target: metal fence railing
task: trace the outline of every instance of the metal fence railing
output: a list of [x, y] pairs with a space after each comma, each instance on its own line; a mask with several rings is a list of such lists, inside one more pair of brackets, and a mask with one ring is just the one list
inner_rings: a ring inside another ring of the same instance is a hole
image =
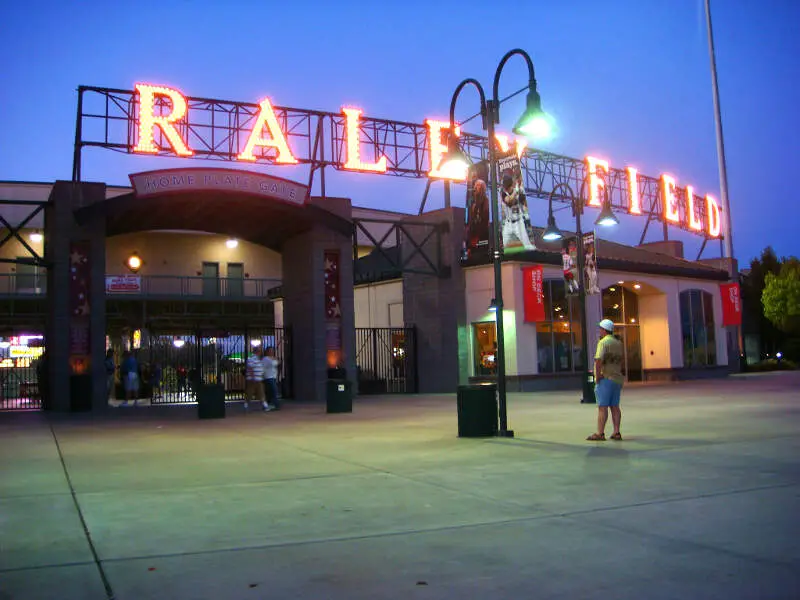
[[[108, 296], [122, 297], [171, 298], [177, 297], [203, 299], [267, 299], [270, 290], [281, 285], [281, 279], [261, 278], [213, 278], [197, 276], [162, 275], [120, 275], [106, 274], [106, 292]], [[44, 296], [47, 292], [47, 278], [44, 272], [32, 274], [6, 273], [0, 275], [0, 296], [24, 297], [29, 296]]]

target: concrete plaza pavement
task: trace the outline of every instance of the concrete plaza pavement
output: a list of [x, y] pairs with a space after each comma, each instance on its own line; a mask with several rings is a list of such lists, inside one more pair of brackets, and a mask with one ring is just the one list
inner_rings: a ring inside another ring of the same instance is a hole
[[116, 408], [105, 414], [46, 415], [37, 413], [0, 415], [0, 600], [98, 600], [303, 598], [307, 599], [592, 598], [800, 598], [800, 373], [780, 373], [676, 384], [631, 386], [623, 394], [623, 442], [587, 442], [584, 437], [593, 431], [596, 408], [578, 403], [576, 391], [509, 395], [509, 427], [516, 431], [515, 439], [458, 439], [454, 395], [357, 398], [353, 414], [326, 415], [322, 406], [288, 402], [281, 412], [244, 414], [241, 406], [230, 406], [226, 420], [197, 420], [195, 407]]

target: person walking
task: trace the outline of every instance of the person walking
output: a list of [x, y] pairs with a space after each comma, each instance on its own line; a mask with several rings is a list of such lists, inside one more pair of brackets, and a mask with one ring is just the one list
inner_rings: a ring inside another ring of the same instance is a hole
[[125, 399], [123, 404], [127, 405], [128, 401], [132, 399], [134, 402], [134, 406], [138, 406], [139, 380], [139, 367], [137, 359], [134, 353], [130, 351], [125, 351], [120, 368], [125, 394]]
[[270, 410], [280, 410], [280, 402], [277, 382], [279, 362], [275, 356], [275, 351], [274, 347], [268, 347], [263, 358], [263, 364], [264, 386], [266, 394], [266, 406], [270, 407]]
[[264, 375], [264, 365], [260, 348], [256, 348], [250, 355], [246, 361], [245, 376], [246, 380], [245, 387], [246, 397], [244, 407], [246, 412], [249, 408], [249, 401], [261, 402], [264, 412], [271, 410], [265, 399], [265, 391], [263, 383]]
[[598, 408], [597, 423], [597, 431], [588, 437], [588, 441], [605, 441], [605, 428], [607, 423], [609, 409], [611, 410], [613, 429], [612, 440], [623, 440], [620, 432], [621, 418], [620, 399], [624, 378], [622, 371], [624, 356], [624, 350], [622, 342], [614, 335], [614, 323], [609, 319], [603, 319], [598, 325], [600, 329], [600, 338], [598, 342], [594, 362], [595, 394]]
[[115, 395], [115, 377], [116, 367], [114, 357], [114, 350], [109, 348], [106, 353], [106, 356], [104, 361], [104, 365], [106, 373], [107, 389], [107, 400], [112, 400]]

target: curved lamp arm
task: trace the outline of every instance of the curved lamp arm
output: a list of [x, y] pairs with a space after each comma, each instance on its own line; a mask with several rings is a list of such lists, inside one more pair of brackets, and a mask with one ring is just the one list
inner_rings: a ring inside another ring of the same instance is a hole
[[486, 129], [486, 102], [484, 90], [480, 83], [475, 78], [467, 78], [460, 83], [455, 90], [451, 100], [449, 117], [451, 127], [450, 132], [454, 132], [455, 122], [455, 108], [458, 97], [463, 88], [470, 84], [477, 88], [480, 98], [480, 112], [482, 120], [483, 129]]
[[501, 72], [507, 61], [514, 55], [521, 55], [527, 63], [529, 75], [529, 90], [536, 90], [536, 82], [533, 62], [527, 52], [519, 48], [511, 50], [504, 55], [499, 64], [496, 71], [493, 83], [492, 108], [490, 117], [496, 125], [499, 123], [499, 81]]

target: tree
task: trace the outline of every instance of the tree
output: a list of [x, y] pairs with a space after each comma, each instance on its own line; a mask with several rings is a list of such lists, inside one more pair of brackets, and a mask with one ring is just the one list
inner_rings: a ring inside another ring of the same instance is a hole
[[765, 277], [765, 284], [762, 296], [762, 302], [766, 318], [782, 331], [791, 335], [800, 335], [800, 260], [793, 258], [783, 260], [778, 274], [767, 273]]
[[750, 269], [742, 274], [741, 289], [743, 308], [743, 324], [745, 335], [755, 335], [760, 341], [761, 352], [773, 353], [782, 347], [785, 336], [765, 315], [762, 299], [767, 274], [779, 274], [781, 267], [781, 263], [771, 246], [763, 250], [760, 257], [752, 260], [750, 264]]

